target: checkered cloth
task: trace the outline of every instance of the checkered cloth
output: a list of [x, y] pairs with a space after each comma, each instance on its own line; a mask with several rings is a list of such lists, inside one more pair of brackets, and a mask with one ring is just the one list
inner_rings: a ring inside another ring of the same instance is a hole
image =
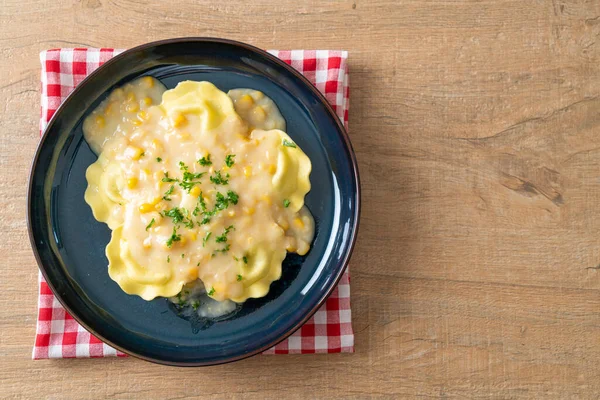
[[[125, 355], [102, 342], [88, 332], [71, 317], [59, 303], [40, 274], [39, 280], [38, 317], [33, 359], [121, 356]], [[297, 331], [284, 341], [264, 352], [264, 354], [322, 353], [354, 352], [354, 338], [351, 321], [349, 276], [347, 270], [336, 288], [323, 306]], [[42, 84], [40, 128], [42, 132], [58, 107], [75, 87], [90, 73], [122, 50], [111, 49], [78, 49], [55, 49], [42, 52], [40, 56], [42, 66], [41, 77]], [[292, 66], [303, 74], [323, 93], [347, 128], [348, 119], [349, 97], [347, 58], [347, 52], [326, 50], [321, 51], [301, 50], [283, 51], [271, 50], [269, 52]]]

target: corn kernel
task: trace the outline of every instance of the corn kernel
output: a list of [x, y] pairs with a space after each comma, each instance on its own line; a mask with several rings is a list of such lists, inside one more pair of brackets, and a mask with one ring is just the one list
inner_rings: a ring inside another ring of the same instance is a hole
[[148, 113], [146, 111], [142, 110], [143, 111], [139, 111], [137, 115], [137, 118], [141, 120], [146, 120], [148, 117]]
[[150, 237], [146, 238], [143, 242], [143, 247], [147, 249], [152, 247], [152, 243], [151, 242]]
[[256, 106], [253, 111], [252, 113], [253, 117], [253, 120], [256, 122], [262, 122], [266, 118], [266, 114], [264, 110], [261, 106]]
[[272, 203], [272, 201], [270, 197], [271, 196], [265, 195], [263, 195], [262, 198], [263, 201], [269, 205], [273, 204]]
[[248, 246], [249, 245], [250, 245], [254, 242], [254, 238], [251, 236], [250, 235], [247, 239]]
[[188, 269], [188, 275], [192, 277], [197, 277], [198, 273], [198, 267], [192, 267]]
[[135, 94], [132, 92], [128, 92], [126, 98], [127, 101], [130, 102], [134, 102], [135, 100]]
[[105, 126], [105, 120], [103, 116], [96, 116], [95, 121], [97, 126], [101, 128]]
[[[158, 152], [163, 150], [163, 147], [160, 141], [156, 139], [153, 139], [151, 143], [152, 143], [152, 146], [155, 151]], [[167, 162], [164, 160], [163, 160], [163, 161]]]
[[137, 120], [133, 120], [132, 123], [132, 124], [136, 126], [140, 126], [142, 123], [142, 121], [135, 119]]
[[263, 99], [264, 95], [263, 93], [259, 91], [255, 91], [254, 94], [254, 98], [257, 100]]
[[182, 126], [187, 122], [187, 118], [182, 114], [181, 113], [177, 113], [172, 116], [172, 123], [175, 128], [181, 127]]
[[296, 249], [293, 245], [289, 244], [286, 247], [286, 251], [291, 252], [295, 252], [296, 250]]
[[250, 177], [252, 174], [252, 167], [250, 166], [245, 166], [243, 169], [244, 174], [246, 177]]
[[176, 135], [178, 139], [182, 141], [187, 140], [190, 138], [190, 134], [187, 132], [181, 132]]
[[110, 115], [113, 110], [114, 106], [114, 102], [110, 101], [112, 102], [107, 103], [109, 104], [105, 107], [105, 115]]
[[153, 78], [149, 76], [145, 76], [143, 79], [147, 87], [152, 88], [154, 85], [154, 80]]
[[193, 241], [197, 240], [197, 234], [195, 232], [191, 232], [190, 235], [190, 240]]
[[154, 211], [155, 208], [153, 204], [148, 203], [144, 203], [139, 206], [139, 211], [142, 213], [146, 213]]
[[276, 171], [276, 166], [272, 164], [270, 166], [269, 164], [268, 170], [270, 174], [274, 175]]
[[137, 186], [138, 182], [138, 178], [134, 177], [132, 177], [127, 179], [127, 187], [131, 189], [135, 188]]
[[195, 186], [191, 188], [190, 192], [189, 192], [191, 196], [198, 197], [200, 194], [200, 188], [197, 186]]
[[158, 204], [161, 200], [161, 198], [159, 197], [157, 197], [153, 199], [150, 203], [150, 204], [154, 205]]
[[124, 90], [122, 88], [118, 88], [114, 90], [113, 91], [110, 97], [113, 97], [118, 98], [124, 96]]
[[253, 207], [244, 207], [244, 212], [248, 215], [253, 215], [255, 211], [255, 208]]
[[125, 154], [129, 159], [134, 160], [139, 160], [139, 159], [143, 153], [143, 151], [140, 147], [130, 146], [125, 150]]
[[176, 243], [178, 243], [182, 246], [184, 246], [186, 244], [187, 240], [185, 236], [181, 236], [179, 241]]
[[254, 102], [253, 98], [250, 95], [246, 94], [242, 96], [241, 96], [235, 104], [244, 109], [249, 108]]
[[142, 100], [144, 105], [149, 106], [152, 104], [152, 99], [150, 97], [146, 97]]
[[302, 228], [304, 227], [304, 223], [301, 218], [298, 217], [293, 220], [293, 221], [296, 226], [300, 228]]
[[150, 176], [150, 172], [149, 169], [141, 169], [141, 173], [146, 177]]
[[236, 213], [235, 212], [234, 210], [230, 210], [228, 213], [229, 217], [234, 217]]
[[130, 113], [137, 112], [139, 109], [139, 107], [137, 103], [133, 102], [129, 103], [128, 103], [125, 108], [127, 112], [132, 112]]

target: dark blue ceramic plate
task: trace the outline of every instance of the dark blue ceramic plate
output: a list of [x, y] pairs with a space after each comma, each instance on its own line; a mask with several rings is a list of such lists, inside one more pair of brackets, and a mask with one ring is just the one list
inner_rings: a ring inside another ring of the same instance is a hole
[[[360, 191], [356, 160], [345, 130], [324, 97], [300, 74], [283, 62], [261, 50], [245, 44], [227, 40], [204, 38], [183, 38], [150, 43], [131, 49], [110, 60], [82, 82], [61, 106], [48, 125], [34, 159], [29, 183], [28, 214], [30, 238], [39, 266], [55, 295], [76, 320], [106, 343], [124, 352], [146, 360], [170, 365], [197, 366], [229, 362], [259, 353], [281, 341], [301, 326], [327, 298], [342, 275], [354, 245], [359, 217]], [[267, 298], [248, 300], [234, 316], [201, 328], [178, 316], [163, 298], [147, 302], [136, 296], [127, 295], [108, 276], [105, 249], [111, 233], [105, 224], [96, 221], [84, 199], [86, 169], [96, 158], [83, 138], [81, 128], [84, 117], [114, 88], [143, 75], [152, 75], [171, 89], [181, 80], [208, 80], [224, 91], [238, 87], [254, 88], [262, 91], [276, 102], [287, 122], [287, 132], [310, 157], [313, 167], [311, 176], [312, 188], [305, 201], [316, 220], [317, 232], [311, 251], [303, 258], [288, 256], [284, 262], [282, 279], [273, 283]]]

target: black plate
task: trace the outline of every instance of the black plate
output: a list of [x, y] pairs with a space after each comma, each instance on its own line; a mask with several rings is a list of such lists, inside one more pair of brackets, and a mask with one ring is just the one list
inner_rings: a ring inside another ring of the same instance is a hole
[[[249, 45], [228, 40], [205, 38], [182, 38], [151, 43], [128, 50], [105, 63], [82, 82], [64, 102], [50, 121], [36, 152], [30, 176], [28, 200], [28, 218], [30, 238], [40, 269], [57, 298], [74, 318], [88, 330], [110, 345], [124, 352], [143, 359], [164, 364], [199, 366], [233, 361], [264, 351], [290, 335], [312, 315], [331, 293], [347, 265], [355, 240], [359, 216], [360, 191], [356, 160], [343, 126], [323, 96], [299, 73], [276, 57]], [[257, 88], [273, 99], [286, 119], [288, 133], [310, 157], [314, 168], [311, 177], [312, 189], [305, 199], [317, 222], [317, 233], [309, 255], [302, 258], [288, 256], [284, 263], [282, 279], [273, 283], [268, 297], [248, 300], [234, 317], [198, 329], [170, 309], [165, 298], [147, 302], [136, 296], [128, 296], [109, 278], [104, 250], [110, 238], [109, 228], [95, 220], [83, 197], [86, 186], [85, 170], [96, 158], [83, 138], [81, 128], [83, 119], [113, 88], [144, 75], [154, 76], [170, 89], [183, 80], [208, 80], [224, 91], [238, 87]]]

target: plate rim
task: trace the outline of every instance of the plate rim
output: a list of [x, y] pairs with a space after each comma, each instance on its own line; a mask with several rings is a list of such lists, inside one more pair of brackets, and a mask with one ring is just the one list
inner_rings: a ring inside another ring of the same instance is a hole
[[[343, 124], [325, 97], [307, 78], [294, 68], [280, 59], [264, 50], [246, 43], [230, 39], [210, 37], [178, 37], [149, 42], [127, 49], [108, 60], [87, 76], [74, 88], [56, 110], [46, 126], [37, 145], [32, 161], [28, 178], [26, 222], [30, 242], [38, 268], [55, 297], [61, 305], [82, 327], [108, 345], [125, 354], [139, 359], [157, 364], [170, 366], [189, 367], [220, 365], [248, 358], [263, 352], [286, 339], [306, 323], [326, 301], [335, 289], [347, 268], [357, 240], [361, 210], [361, 186], [357, 159], [348, 134]], [[314, 307], [294, 326], [287, 332], [266, 345], [247, 353], [221, 360], [205, 362], [183, 362], [163, 360], [130, 351], [116, 344], [100, 335], [80, 318], [64, 301], [48, 277], [45, 266], [41, 261], [33, 230], [32, 221], [33, 212], [32, 207], [33, 181], [41, 151], [52, 127], [58, 117], [74, 96], [89, 81], [104, 69], [130, 54], [144, 50], [148, 48], [186, 42], [195, 42], [225, 44], [236, 46], [257, 53], [284, 68], [302, 82], [318, 99], [335, 121], [340, 135], [348, 151], [353, 176], [356, 183], [353, 191], [356, 195], [356, 201], [354, 213], [354, 222], [350, 234], [350, 243], [341, 261], [342, 266], [328, 289]]]

